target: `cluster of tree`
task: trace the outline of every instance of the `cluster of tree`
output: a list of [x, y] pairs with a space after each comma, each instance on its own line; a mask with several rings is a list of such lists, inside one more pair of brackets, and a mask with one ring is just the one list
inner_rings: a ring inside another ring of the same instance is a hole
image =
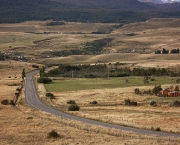
[[95, 40], [92, 42], [88, 42], [85, 44], [86, 48], [85, 49], [86, 51], [90, 51], [96, 53], [94, 52], [102, 51], [103, 50], [103, 46], [107, 45], [109, 43], [114, 39], [112, 38], [105, 38], [103, 39]]
[[[0, 0], [0, 23], [6, 23], [8, 22], [13, 23], [31, 20], [49, 20], [51, 19], [57, 21], [65, 20], [65, 21], [98, 22], [118, 22], [127, 23], [140, 21], [144, 21], [150, 18], [159, 17], [180, 17], [179, 9], [174, 10], [173, 8], [167, 10], [165, 9], [162, 10], [153, 6], [150, 6], [146, 4], [138, 2], [137, 0], [127, 0], [115, 1], [113, 2], [109, 0], [98, 2], [100, 1], [86, 1], [82, 0], [77, 2], [71, 1], [60, 0], [60, 2], [47, 0], [8, 0]], [[54, 24], [49, 24], [52, 25]]]
[[[132, 70], [131, 70], [127, 68], [118, 68], [118, 65], [114, 64], [115, 65], [98, 64], [92, 65], [88, 64], [82, 65], [76, 65], [62, 64], [58, 66], [60, 67], [50, 70], [47, 74], [47, 76], [54, 77], [58, 76], [65, 77], [73, 77], [80, 78], [84, 77], [91, 78], [95, 78], [100, 77], [98, 78], [109, 77], [116, 77], [135, 76], [175, 76], [180, 76], [180, 72], [175, 72], [168, 70], [167, 70], [164, 68], [147, 68], [149, 69], [141, 68], [135, 68]], [[153, 81], [153, 78], [149, 78], [145, 77], [144, 80], [145, 83], [148, 83], [148, 79], [149, 80]]]
[[92, 32], [92, 34], [105, 34], [105, 32], [97, 31], [96, 32]]
[[40, 70], [40, 74], [39, 72], [40, 76], [41, 77], [37, 78], [37, 82], [39, 83], [43, 83], [46, 84], [52, 82], [52, 80], [46, 76], [45, 69], [45, 68], [43, 65], [41, 69]]
[[22, 91], [23, 85], [20, 85], [16, 90], [14, 100], [13, 99], [14, 104], [15, 106], [17, 102]]
[[54, 76], [52, 77], [56, 76], [69, 77], [74, 77], [78, 78], [85, 77], [89, 78], [100, 77], [105, 77], [107, 74], [103, 72], [108, 70], [106, 65], [88, 65], [90, 64], [86, 65], [76, 65], [60, 64], [58, 68], [51, 70], [47, 73], [47, 76]]
[[156, 49], [155, 54], [169, 54], [169, 53], [173, 54], [180, 53], [180, 49], [178, 48], [179, 49], [166, 50], [164, 47], [163, 50], [157, 50]]
[[158, 95], [159, 93], [162, 89], [161, 85], [155, 85], [153, 89], [152, 90], [153, 94]]
[[58, 21], [54, 21], [46, 23], [47, 26], [53, 26], [64, 25], [65, 23], [66, 22]]
[[95, 55], [103, 53], [103, 50], [104, 46], [105, 46], [113, 40], [112, 38], [102, 38], [104, 39], [95, 40], [91, 42], [87, 42], [84, 47], [83, 49], [77, 49], [65, 50], [57, 51], [49, 52], [45, 52], [42, 54], [47, 54], [46, 57], [47, 55], [52, 56], [62, 56], [77, 55]]
[[132, 73], [133, 75], [138, 76], [149, 76], [153, 75], [158, 76], [168, 75], [168, 71], [167, 73], [166, 69], [162, 68], [163, 69], [159, 68], [150, 68], [146, 69], [142, 68], [133, 68]]
[[4, 54], [0, 52], [0, 61], [4, 60]]
[[88, 52], [82, 49], [83, 50], [77, 49], [73, 49], [69, 50], [63, 50], [59, 51], [47, 52], [43, 52], [42, 55], [42, 57], [45, 53], [46, 55], [45, 56], [49, 55], [50, 56], [55, 57], [53, 56], [63, 57], [73, 55], [88, 55], [92, 54]]
[[[154, 91], [154, 89], [152, 90], [150, 89], [142, 91], [138, 88], [135, 88], [134, 91], [134, 93], [138, 95], [142, 95], [146, 94], [149, 95], [153, 95]], [[156, 89], [156, 86], [155, 87]], [[159, 91], [159, 90], [158, 89], [158, 91]]]

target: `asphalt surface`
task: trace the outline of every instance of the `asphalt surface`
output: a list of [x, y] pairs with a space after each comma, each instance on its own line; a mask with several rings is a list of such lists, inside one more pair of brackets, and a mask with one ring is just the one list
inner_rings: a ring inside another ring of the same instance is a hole
[[109, 128], [115, 128], [113, 129], [128, 131], [142, 134], [151, 135], [161, 136], [174, 137], [180, 137], [180, 134], [176, 134], [161, 132], [154, 131], [141, 129], [134, 128], [130, 127], [122, 126], [106, 123], [93, 120], [91, 120], [75, 116], [65, 113], [59, 111], [52, 108], [41, 102], [38, 96], [38, 95], [33, 78], [33, 75], [39, 72], [40, 71], [33, 71], [35, 72], [31, 72], [27, 74], [26, 73], [25, 91], [26, 101], [29, 105], [39, 110], [41, 110], [52, 114], [58, 116], [68, 119], [75, 120], [86, 123], [90, 124], [104, 127]]

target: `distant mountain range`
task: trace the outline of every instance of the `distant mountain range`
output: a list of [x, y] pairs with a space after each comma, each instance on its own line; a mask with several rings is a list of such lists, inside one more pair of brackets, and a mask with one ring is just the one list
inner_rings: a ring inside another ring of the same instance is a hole
[[93, 22], [110, 22], [127, 23], [131, 22], [144, 21], [150, 18], [158, 17], [159, 18], [180, 17], [180, 3], [167, 3], [163, 4], [149, 3], [151, 2], [155, 2], [159, 3], [163, 0], [103, 0], [0, 0], [0, 23], [13, 23], [31, 20], [47, 20], [51, 19], [57, 21], [65, 20], [66, 21], [70, 21]]
[[148, 2], [160, 4], [167, 3], [173, 3], [180, 2], [180, 0], [138, 0], [141, 2]]

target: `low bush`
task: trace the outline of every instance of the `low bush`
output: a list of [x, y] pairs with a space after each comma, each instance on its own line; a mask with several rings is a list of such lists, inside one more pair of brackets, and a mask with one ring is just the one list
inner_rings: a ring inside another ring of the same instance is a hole
[[178, 85], [176, 85], [174, 91], [180, 91], [180, 89]]
[[39, 77], [37, 80], [38, 83], [42, 83], [46, 84], [52, 82], [52, 80], [47, 77]]
[[55, 99], [55, 98], [54, 94], [50, 93], [46, 93], [46, 97], [47, 97], [51, 99]]
[[180, 107], [180, 101], [177, 100], [173, 102], [172, 105], [172, 106], [176, 107]]
[[133, 101], [131, 103], [130, 101], [130, 106], [137, 106], [137, 102]]
[[130, 105], [131, 101], [129, 98], [125, 100], [125, 105]]
[[150, 104], [150, 106], [155, 106], [156, 104], [156, 102], [155, 101], [151, 101]]
[[47, 138], [59, 138], [60, 136], [56, 131], [52, 130], [52, 131], [48, 133]]
[[21, 91], [21, 89], [20, 88], [16, 88], [16, 91]]
[[98, 102], [94, 100], [95, 101], [90, 102], [90, 104], [95, 104], [93, 105], [98, 104]]
[[12, 99], [9, 104], [13, 106], [15, 106], [15, 103]]
[[6, 99], [0, 102], [2, 103], [0, 104], [7, 105], [9, 104], [9, 101]]
[[29, 119], [27, 120], [32, 119], [34, 118], [30, 116], [26, 118]]
[[129, 98], [125, 100], [125, 105], [132, 106], [137, 106], [137, 102], [133, 101], [132, 102]]
[[79, 111], [80, 109], [80, 107], [76, 104], [72, 104], [68, 107], [68, 111]]
[[37, 65], [32, 65], [33, 68], [39, 68], [39, 66]]
[[154, 130], [158, 131], [161, 131], [160, 127], [158, 127]]
[[180, 78], [178, 78], [177, 80], [176, 78], [176, 83], [180, 83]]
[[76, 104], [75, 100], [69, 100], [68, 99], [67, 104]]
[[141, 92], [139, 88], [135, 88], [134, 90], [135, 94], [141, 94]]
[[155, 81], [155, 79], [154, 78], [150, 78], [150, 81]]
[[144, 94], [151, 95], [153, 94], [151, 90], [149, 89], [150, 90], [146, 90], [142, 93]]
[[156, 95], [162, 90], [161, 85], [157, 85], [153, 88], [152, 92]]

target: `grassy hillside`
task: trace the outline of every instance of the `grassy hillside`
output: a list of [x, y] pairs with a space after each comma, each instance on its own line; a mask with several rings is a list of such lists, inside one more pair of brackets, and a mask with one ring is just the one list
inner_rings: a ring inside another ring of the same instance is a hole
[[[34, 21], [15, 24], [1, 24], [0, 27], [1, 32], [0, 35], [0, 51], [11, 59], [17, 59], [18, 56], [23, 56], [30, 61], [48, 64], [71, 63], [96, 63], [99, 61], [103, 63], [116, 62], [130, 62], [138, 63], [142, 65], [159, 66], [157, 65], [163, 64], [167, 67], [171, 63], [176, 64], [179, 59], [179, 54], [154, 54], [156, 50], [161, 50], [164, 48], [167, 50], [178, 49], [180, 45], [179, 39], [180, 33], [180, 19], [150, 19], [150, 20], [143, 22], [127, 24], [122, 26], [120, 23], [82, 23], [66, 22], [62, 25], [50, 26], [46, 26], [52, 21]], [[163, 61], [168, 60], [168, 63]], [[97, 32], [104, 32], [102, 33], [96, 33]]]

